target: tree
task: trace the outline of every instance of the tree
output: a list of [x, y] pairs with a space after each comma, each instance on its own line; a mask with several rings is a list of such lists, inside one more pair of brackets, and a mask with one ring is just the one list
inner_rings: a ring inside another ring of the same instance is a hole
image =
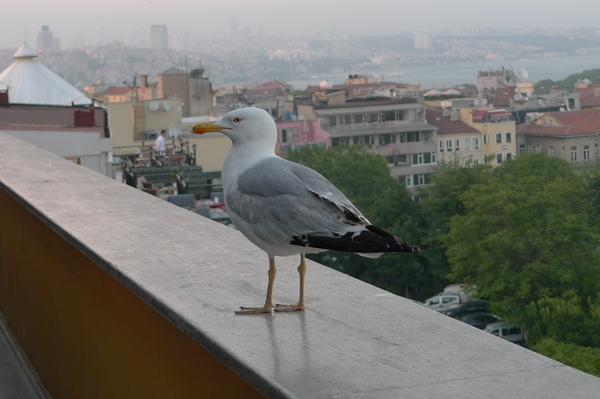
[[450, 282], [448, 278], [450, 269], [442, 237], [449, 232], [451, 216], [464, 215], [465, 207], [460, 199], [461, 195], [474, 185], [484, 183], [491, 169], [489, 165], [478, 165], [470, 164], [464, 167], [456, 163], [446, 163], [438, 165], [436, 172], [432, 177], [431, 184], [418, 191], [419, 204], [423, 215], [425, 233], [421, 244], [423, 252], [427, 258], [431, 277], [430, 281], [431, 291], [429, 296], [439, 291]]
[[[465, 207], [465, 214], [452, 217], [448, 234], [444, 237], [453, 277], [477, 288], [480, 295], [491, 301], [496, 312], [512, 321], [534, 329], [530, 339], [537, 340], [549, 334], [559, 321], [564, 329], [578, 329], [577, 310], [563, 313], [560, 320], [542, 316], [546, 312], [555, 313], [560, 301], [572, 302], [573, 297], [580, 297], [579, 307], [589, 317], [592, 300], [600, 287], [600, 255], [597, 250], [600, 240], [597, 227], [590, 223], [590, 204], [586, 197], [583, 182], [567, 162], [541, 154], [526, 154], [495, 169], [485, 183], [474, 185], [461, 198]], [[576, 343], [591, 342], [592, 338], [589, 334]], [[565, 334], [561, 339], [570, 340], [569, 335]]]
[[[418, 227], [422, 221], [417, 208], [404, 184], [391, 177], [387, 164], [384, 158], [367, 150], [360, 146], [343, 146], [328, 148], [313, 146], [303, 146], [298, 150], [290, 151], [287, 159], [309, 166], [322, 174], [342, 191], [369, 220], [373, 224], [407, 240], [409, 243], [418, 245], [420, 236]], [[424, 258], [417, 254], [388, 254], [376, 259], [372, 259], [341, 252], [330, 251], [322, 254], [309, 255], [310, 258], [345, 273], [395, 293], [412, 296], [425, 279], [421, 272]]]

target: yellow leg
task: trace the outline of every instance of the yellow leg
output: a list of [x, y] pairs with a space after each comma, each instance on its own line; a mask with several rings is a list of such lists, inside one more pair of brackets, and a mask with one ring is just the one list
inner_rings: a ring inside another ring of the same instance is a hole
[[272, 295], [274, 282], [276, 275], [276, 267], [274, 258], [269, 257], [269, 268], [268, 275], [269, 279], [268, 283], [267, 294], [265, 303], [263, 307], [254, 308], [246, 307], [241, 307], [239, 311], [235, 311], [236, 314], [253, 314], [270, 313], [273, 307], [272, 300]]
[[297, 269], [299, 273], [300, 288], [299, 293], [299, 302], [295, 305], [285, 305], [277, 304], [275, 310], [275, 311], [282, 312], [300, 311], [304, 310], [304, 283], [306, 270], [305, 255], [301, 253], [301, 260], [300, 264]]

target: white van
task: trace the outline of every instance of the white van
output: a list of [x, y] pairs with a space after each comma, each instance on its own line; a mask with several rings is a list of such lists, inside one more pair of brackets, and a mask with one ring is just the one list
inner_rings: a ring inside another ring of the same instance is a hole
[[438, 311], [443, 311], [455, 307], [462, 305], [463, 300], [460, 294], [455, 292], [444, 292], [432, 297], [427, 300], [424, 305], [429, 308]]
[[523, 330], [521, 327], [511, 325], [505, 322], [496, 322], [487, 325], [484, 331], [492, 334], [511, 342], [524, 346], [525, 344], [525, 338]]

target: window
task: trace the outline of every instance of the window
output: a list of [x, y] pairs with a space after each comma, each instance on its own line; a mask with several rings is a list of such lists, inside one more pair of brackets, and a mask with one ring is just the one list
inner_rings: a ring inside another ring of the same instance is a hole
[[526, 153], [526, 148], [525, 144], [520, 144], [519, 149], [519, 153], [522, 154]]
[[597, 144], [595, 144], [595, 157], [596, 159], [600, 158], [600, 152], [599, 145]]
[[[416, 186], [425, 185], [429, 183], [430, 181], [431, 174], [416, 174], [412, 175], [406, 176], [406, 181], [408, 186]], [[411, 184], [408, 183], [413, 183]]]
[[443, 140], [440, 140], [439, 143], [439, 150], [440, 152], [444, 152], [444, 144]]
[[577, 147], [575, 146], [571, 146], [571, 154], [570, 158], [572, 162], [576, 162], [577, 160]]
[[497, 154], [496, 155], [496, 161], [498, 164], [502, 163], [502, 155], [503, 154], [499, 153]]
[[471, 140], [470, 138], [466, 138], [464, 139], [465, 147], [465, 151], [470, 151], [471, 149]]
[[368, 114], [369, 120], [370, 123], [374, 124], [378, 124], [379, 122], [379, 113], [370, 113], [372, 114]]
[[411, 132], [406, 132], [406, 142], [420, 142], [421, 140], [420, 135], [420, 131], [413, 131]]
[[583, 150], [583, 159], [584, 161], [588, 161], [591, 159], [590, 154], [590, 150], [589, 145], [584, 145]]
[[479, 138], [473, 138], [473, 149], [475, 150], [479, 150]]
[[427, 152], [425, 153], [413, 153], [412, 156], [412, 164], [414, 165], [435, 164], [436, 160], [435, 156], [435, 152]]
[[392, 143], [392, 135], [390, 134], [381, 134], [383, 135], [379, 135], [379, 145], [386, 145]]
[[551, 145], [550, 145], [548, 150], [549, 156], [554, 156], [554, 147]]
[[489, 134], [484, 134], [483, 137], [484, 144], [489, 144]]
[[512, 136], [511, 132], [507, 132], [505, 136], [506, 138], [506, 143], [511, 143], [512, 141]]
[[374, 136], [364, 135], [366, 136], [359, 136], [356, 138], [355, 139], [355, 144], [356, 142], [361, 145], [366, 145], [373, 144], [374, 142]]
[[506, 156], [506, 160], [511, 160], [512, 158], [512, 153], [507, 153]]
[[502, 134], [500, 133], [496, 133], [496, 143], [502, 143]]
[[354, 122], [358, 124], [363, 123], [364, 121], [364, 115], [362, 114], [355, 114], [354, 117]]
[[347, 125], [351, 125], [352, 123], [352, 115], [350, 114], [346, 114], [342, 116], [343, 120], [343, 124]]
[[407, 163], [407, 155], [405, 154], [401, 154], [397, 156], [397, 165], [401, 165], [400, 166], [408, 164]]
[[386, 111], [382, 112], [382, 120], [385, 121], [392, 121], [396, 120], [396, 111], [390, 110], [392, 111]]
[[460, 151], [460, 141], [461, 140], [457, 139], [455, 141], [455, 151]]
[[423, 174], [416, 174], [414, 175], [413, 176], [413, 185], [424, 185], [425, 183], [425, 175]]
[[338, 146], [346, 144], [348, 142], [347, 137], [333, 137], [331, 140], [332, 147], [333, 146]]
[[282, 143], [297, 143], [298, 139], [298, 128], [288, 128], [286, 129], [282, 129], [281, 131]]
[[413, 157], [412, 164], [414, 165], [418, 165], [423, 164], [423, 154], [421, 153], [416, 153], [412, 154], [412, 159]]
[[448, 152], [451, 152], [452, 150], [452, 141], [450, 140], [446, 140], [446, 148]]
[[337, 117], [334, 115], [328, 117], [328, 126], [336, 126], [337, 124]]

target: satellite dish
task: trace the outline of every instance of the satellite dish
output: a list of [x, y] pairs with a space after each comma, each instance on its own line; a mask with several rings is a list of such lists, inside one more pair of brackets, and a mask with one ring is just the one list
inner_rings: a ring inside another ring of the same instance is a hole
[[515, 75], [519, 78], [519, 80], [523, 81], [523, 80], [528, 78], [529, 74], [528, 75], [528, 71], [521, 67], [517, 67], [515, 71]]
[[162, 104], [163, 109], [166, 111], [170, 111], [171, 107], [171, 106], [167, 101], [163, 101]]
[[304, 116], [301, 114], [300, 113], [297, 117], [297, 120], [300, 121], [304, 121]]
[[151, 101], [149, 104], [149, 109], [152, 111], [157, 111], [159, 108], [159, 103], [156, 101]]

